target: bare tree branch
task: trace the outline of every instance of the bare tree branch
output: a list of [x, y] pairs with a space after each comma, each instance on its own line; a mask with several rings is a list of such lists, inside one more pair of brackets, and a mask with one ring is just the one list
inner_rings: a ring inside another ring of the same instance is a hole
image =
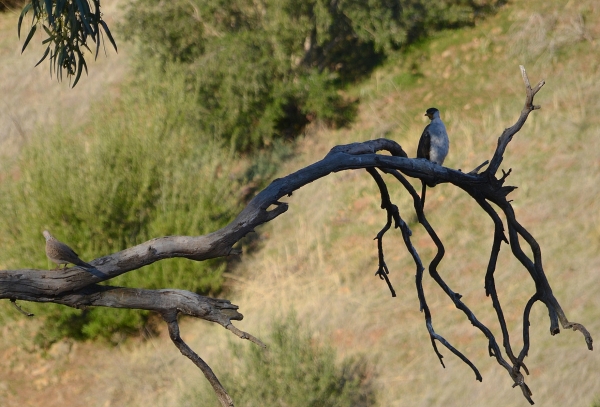
[[[442, 355], [435, 344], [440, 343], [467, 364], [474, 372], [477, 380], [482, 380], [481, 375], [473, 363], [433, 328], [433, 320], [423, 289], [424, 265], [410, 238], [412, 233], [391, 200], [387, 184], [380, 173], [389, 174], [411, 195], [419, 223], [423, 226], [436, 246], [437, 252], [428, 266], [429, 274], [466, 318], [487, 337], [489, 354], [505, 369], [528, 401], [532, 404], [531, 391], [525, 383], [521, 369], [529, 374], [524, 362], [530, 347], [529, 331], [531, 307], [539, 300], [548, 308], [551, 335], [559, 333], [559, 325], [581, 332], [589, 349], [593, 349], [592, 337], [583, 325], [569, 321], [553, 293], [542, 266], [541, 250], [536, 240], [517, 220], [507, 195], [516, 187], [503, 185], [512, 171], [503, 171], [500, 179], [496, 176], [508, 144], [524, 124], [530, 112], [540, 107], [533, 105], [533, 98], [543, 85], [544, 81], [531, 88], [525, 69], [520, 67], [527, 95], [525, 105], [516, 123], [503, 131], [488, 168], [479, 173], [487, 161], [468, 173], [443, 167], [423, 159], [410, 159], [399, 144], [391, 140], [380, 139], [334, 147], [323, 159], [287, 176], [277, 179], [255, 196], [234, 220], [222, 229], [203, 236], [170, 236], [157, 238], [119, 252], [101, 257], [90, 262], [96, 268], [92, 272], [76, 267], [64, 270], [0, 270], [0, 299], [58, 303], [77, 308], [92, 306], [151, 310], [160, 314], [167, 324], [171, 338], [176, 347], [198, 367], [209, 381], [223, 406], [233, 406], [233, 402], [210, 368], [180, 337], [177, 315], [182, 314], [217, 323], [241, 338], [265, 347], [259, 339], [236, 328], [231, 321], [244, 318], [237, 307], [226, 300], [208, 298], [183, 290], [170, 289], [154, 290], [105, 286], [97, 284], [167, 258], [179, 257], [200, 261], [234, 253], [233, 245], [254, 229], [287, 211], [289, 205], [279, 200], [300, 188], [333, 172], [365, 168], [378, 186], [381, 197], [381, 208], [386, 211], [386, 222], [376, 237], [378, 249], [378, 267], [376, 275], [385, 280], [394, 297], [395, 293], [389, 277], [390, 271], [384, 259], [383, 237], [393, 226], [400, 229], [405, 245], [416, 266], [416, 286], [420, 306], [434, 351], [443, 367]], [[436, 183], [451, 183], [471, 196], [490, 217], [494, 226], [494, 237], [485, 277], [485, 291], [492, 301], [502, 333], [502, 343], [507, 359], [503, 357], [501, 349], [490, 329], [483, 324], [443, 279], [439, 270], [445, 251], [443, 243], [425, 216], [421, 199], [405, 176], [426, 180], [435, 179]], [[523, 346], [517, 357], [511, 345], [509, 332], [496, 290], [494, 275], [502, 242], [509, 244], [512, 253], [528, 272], [535, 285], [535, 290], [523, 311]], [[531, 258], [520, 248], [522, 238], [534, 254]], [[504, 215], [508, 236], [499, 213]], [[501, 210], [496, 212], [491, 203]]]
[[[473, 370], [478, 381], [482, 381], [481, 374], [472, 362], [445, 339], [434, 331], [433, 327], [431, 314], [428, 306], [426, 302], [422, 283], [424, 268], [419, 257], [415, 255], [416, 251], [410, 240], [410, 234], [403, 229], [403, 238], [408, 249], [416, 263], [417, 267], [416, 284], [422, 312], [424, 312], [426, 322], [426, 326], [430, 335], [430, 339], [435, 352], [444, 368], [443, 357], [436, 347], [435, 340], [437, 340], [469, 366]], [[437, 272], [436, 268], [443, 258], [445, 251], [443, 244], [425, 217], [423, 207], [422, 199], [407, 180], [397, 170], [385, 170], [397, 178], [413, 198], [414, 206], [419, 221], [425, 228], [436, 245], [437, 249], [436, 255], [429, 265], [429, 271], [432, 276], [442, 287], [446, 293], [450, 295], [453, 300], [461, 298], [459, 294], [452, 293]]]
[[213, 388], [219, 401], [223, 407], [233, 407], [234, 405], [233, 401], [224, 388], [208, 364], [197, 355], [182, 339], [179, 332], [179, 325], [177, 319], [177, 312], [170, 311], [162, 314], [163, 318], [166, 322], [168, 327], [170, 338], [183, 355], [189, 358], [203, 373]]
[[505, 150], [508, 144], [516, 133], [521, 129], [527, 119], [530, 112], [541, 108], [532, 104], [535, 96], [545, 83], [543, 79], [532, 89], [526, 72], [524, 67], [520, 64], [520, 69], [526, 90], [526, 98], [524, 106], [516, 123], [512, 126], [504, 130], [498, 141], [498, 145], [489, 165], [487, 172], [490, 176], [494, 176], [498, 169], [502, 161]]
[[393, 298], [397, 296], [388, 276], [389, 270], [384, 260], [383, 239], [383, 235], [390, 229], [393, 218], [395, 222], [395, 228], [400, 227], [400, 222], [403, 222], [399, 214], [397, 206], [392, 204], [387, 187], [383, 179], [375, 168], [366, 168], [367, 172], [373, 177], [380, 190], [382, 201], [381, 208], [386, 210], [387, 214], [387, 222], [374, 239], [377, 240], [378, 248], [378, 261], [379, 259], [378, 269], [375, 274], [376, 275], [385, 280], [391, 292]]

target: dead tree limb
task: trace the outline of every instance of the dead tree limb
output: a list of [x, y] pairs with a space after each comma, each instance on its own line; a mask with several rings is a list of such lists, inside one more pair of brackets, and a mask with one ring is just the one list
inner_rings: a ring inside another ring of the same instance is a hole
[[[488, 167], [480, 173], [486, 162], [467, 173], [440, 166], [424, 159], [410, 159], [399, 144], [391, 140], [380, 139], [334, 147], [323, 159], [283, 178], [276, 179], [253, 199], [229, 225], [215, 232], [202, 236], [171, 236], [157, 238], [119, 252], [107, 255], [89, 262], [97, 269], [92, 273], [77, 267], [64, 270], [0, 270], [0, 299], [58, 303], [76, 308], [95, 306], [151, 310], [160, 314], [167, 324], [172, 341], [180, 351], [197, 365], [209, 381], [223, 406], [233, 406], [233, 402], [210, 368], [180, 337], [177, 316], [183, 314], [217, 323], [242, 338], [264, 346], [257, 338], [236, 328], [232, 322], [243, 318], [237, 307], [226, 300], [208, 298], [187, 291], [172, 289], [152, 290], [105, 286], [97, 284], [167, 258], [180, 257], [198, 261], [229, 255], [235, 252], [234, 244], [257, 227], [288, 211], [288, 204], [279, 201], [300, 188], [333, 172], [365, 168], [378, 186], [381, 197], [381, 208], [386, 211], [386, 223], [376, 237], [378, 248], [378, 267], [376, 275], [385, 280], [393, 296], [395, 294], [384, 257], [383, 238], [392, 227], [399, 228], [406, 246], [416, 266], [415, 282], [421, 309], [434, 351], [443, 365], [442, 356], [436, 344], [440, 343], [471, 367], [477, 380], [483, 379], [475, 365], [435, 330], [423, 288], [424, 266], [410, 238], [412, 233], [395, 205], [391, 201], [388, 187], [381, 173], [391, 175], [412, 197], [418, 220], [436, 245], [437, 252], [427, 268], [430, 275], [468, 320], [487, 337], [489, 353], [508, 373], [532, 405], [531, 392], [525, 383], [521, 369], [528, 374], [524, 361], [530, 346], [529, 334], [530, 312], [534, 303], [540, 301], [548, 308], [551, 335], [559, 333], [559, 325], [582, 332], [588, 347], [592, 351], [592, 338], [583, 325], [568, 320], [553, 293], [542, 266], [541, 250], [536, 240], [517, 220], [507, 195], [516, 187], [503, 185], [511, 171], [502, 171], [500, 179], [496, 176], [508, 144], [524, 124], [529, 114], [539, 108], [532, 103], [535, 96], [544, 84], [543, 80], [532, 89], [524, 68], [520, 67], [526, 91], [526, 101], [517, 122], [502, 133]], [[494, 226], [494, 237], [485, 277], [485, 291], [492, 301], [502, 333], [502, 345], [506, 358], [491, 331], [475, 315], [443, 279], [438, 270], [445, 252], [443, 243], [427, 220], [420, 197], [408, 181], [407, 176], [423, 180], [435, 179], [437, 183], [451, 183], [469, 194], [490, 217]], [[535, 285], [535, 291], [523, 310], [523, 348], [515, 356], [501, 305], [496, 290], [494, 275], [502, 242], [510, 245], [512, 253], [529, 273]], [[527, 256], [521, 248], [521, 239], [530, 247], [533, 257]], [[499, 213], [492, 207], [492, 203], [504, 214], [508, 236]], [[389, 154], [378, 154], [382, 150]]]

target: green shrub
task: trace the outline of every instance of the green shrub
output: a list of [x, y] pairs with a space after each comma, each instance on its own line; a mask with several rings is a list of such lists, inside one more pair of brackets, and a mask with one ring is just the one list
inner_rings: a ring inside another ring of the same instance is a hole
[[[45, 257], [42, 230], [48, 229], [59, 239], [69, 244], [85, 261], [118, 251], [157, 236], [172, 235], [202, 235], [216, 230], [230, 221], [240, 208], [241, 201], [237, 193], [237, 178], [233, 173], [234, 157], [210, 134], [204, 133], [193, 127], [195, 110], [190, 100], [194, 93], [176, 71], [170, 71], [167, 77], [149, 80], [144, 88], [126, 87], [121, 98], [111, 106], [96, 108], [88, 125], [76, 132], [57, 131], [36, 136], [23, 150], [12, 178], [0, 184], [0, 241], [3, 249], [0, 253], [0, 264], [7, 268], [44, 268], [53, 267]], [[153, 288], [175, 287], [202, 293], [216, 293], [221, 289], [224, 260], [196, 262], [185, 259], [168, 259], [126, 274], [110, 281], [111, 285]], [[81, 338], [112, 335], [116, 331], [136, 331], [148, 319], [145, 312], [92, 308], [84, 313], [66, 308], [30, 305], [34, 313], [49, 314], [50, 340], [55, 336], [69, 335]]]
[[313, 340], [312, 333], [298, 322], [293, 313], [284, 320], [275, 323], [267, 341], [267, 350], [246, 343], [241, 345], [239, 341], [231, 343], [231, 350], [236, 359], [236, 363], [232, 364], [240, 368], [223, 375], [223, 383], [237, 405], [249, 407], [256, 406], [318, 407], [369, 406], [375, 404], [375, 397], [371, 384], [372, 377], [364, 360], [346, 358], [340, 364], [336, 363], [336, 355], [333, 347], [320, 345]]
[[174, 60], [186, 70], [189, 80], [196, 83], [199, 91], [196, 98], [203, 130], [229, 141], [237, 150], [246, 150], [270, 144], [273, 139], [294, 136], [310, 121], [319, 118], [334, 125], [342, 125], [351, 120], [356, 107], [339, 94], [340, 88], [367, 75], [388, 53], [442, 28], [472, 24], [478, 11], [497, 1], [438, 0], [434, 1], [382, 0], [331, 2], [323, 0], [247, 0], [225, 1], [174, 0], [166, 3], [159, 0], [133, 0], [122, 28], [128, 38], [136, 40], [140, 46], [139, 65], [142, 69], [155, 57], [161, 65]]

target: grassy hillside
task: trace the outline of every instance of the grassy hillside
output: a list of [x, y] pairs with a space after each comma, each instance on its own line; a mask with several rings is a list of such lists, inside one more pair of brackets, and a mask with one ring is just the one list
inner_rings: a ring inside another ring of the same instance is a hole
[[[543, 78], [548, 82], [535, 101], [543, 107], [534, 113], [509, 146], [502, 168], [514, 170], [507, 183], [519, 187], [511, 196], [519, 220], [539, 241], [550, 283], [569, 318], [585, 324], [596, 337], [600, 331], [600, 253], [600, 209], [595, 200], [600, 193], [600, 5], [595, 1], [534, 1], [509, 4], [475, 28], [437, 35], [377, 70], [368, 81], [347, 91], [361, 100], [359, 116], [352, 128], [333, 131], [312, 127], [300, 144], [298, 156], [281, 169], [282, 176], [320, 158], [334, 145], [384, 136], [397, 140], [407, 151], [414, 152], [425, 121], [424, 110], [432, 105], [440, 109], [451, 136], [451, 149], [446, 166], [470, 170], [491, 156], [500, 132], [515, 121], [525, 99], [518, 64], [525, 65], [533, 82]], [[315, 342], [334, 342], [340, 356], [364, 355], [373, 367], [374, 384], [380, 406], [528, 406], [503, 369], [487, 356], [485, 340], [428, 278], [425, 286], [437, 331], [458, 347], [480, 368], [484, 382], [476, 382], [470, 369], [444, 349], [446, 369], [442, 369], [431, 348], [414, 287], [414, 268], [398, 233], [391, 233], [386, 241], [388, 266], [399, 298], [391, 298], [385, 284], [373, 275], [376, 269], [376, 247], [373, 238], [385, 220], [373, 182], [363, 171], [335, 174], [288, 197], [290, 211], [261, 230], [261, 250], [245, 255], [238, 267], [230, 271], [232, 292], [227, 295], [247, 318], [236, 326], [260, 336], [268, 331], [272, 318], [295, 308], [299, 319], [313, 328]], [[1, 335], [4, 362], [0, 370], [0, 402], [6, 406], [48, 405], [132, 406], [215, 405], [200, 373], [176, 351], [165, 335], [139, 344], [131, 342], [112, 349], [99, 344], [58, 343], [45, 355], [29, 354], [31, 321], [22, 321], [22, 331], [5, 329]], [[493, 226], [466, 195], [445, 184], [428, 191], [427, 212], [448, 250], [439, 271], [485, 323], [498, 333], [490, 300], [484, 296], [483, 281]], [[566, 332], [550, 337], [546, 310], [537, 304], [531, 318], [532, 348], [526, 362], [532, 374], [527, 379], [537, 405], [590, 406], [600, 394], [599, 351], [589, 352], [579, 333]], [[534, 290], [529, 278], [504, 245], [496, 281], [515, 345], [519, 343], [522, 307]], [[184, 323], [183, 336], [219, 374], [242, 364], [231, 355], [228, 342], [235, 339], [221, 328], [202, 322]], [[424, 260], [431, 258], [433, 246], [420, 227], [412, 224], [415, 242]], [[391, 187], [393, 198], [408, 220], [413, 206], [400, 188]]]

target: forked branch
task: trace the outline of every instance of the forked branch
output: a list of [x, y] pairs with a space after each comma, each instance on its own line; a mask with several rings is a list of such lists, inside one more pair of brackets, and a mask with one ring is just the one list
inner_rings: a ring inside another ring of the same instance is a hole
[[[417, 218], [437, 247], [436, 255], [427, 267], [429, 274], [467, 319], [487, 337], [489, 354], [505, 369], [532, 405], [531, 392], [525, 383], [521, 369], [528, 374], [524, 361], [530, 346], [529, 334], [530, 310], [535, 302], [541, 301], [549, 310], [551, 335], [559, 333], [559, 324], [582, 333], [589, 349], [593, 348], [592, 338], [583, 325], [568, 320], [553, 293], [542, 266], [541, 250], [535, 239], [517, 220], [513, 209], [506, 197], [515, 187], [503, 185], [511, 172], [503, 170], [500, 179], [496, 176], [508, 144], [524, 124], [530, 112], [539, 108], [533, 104], [534, 97], [543, 85], [542, 80], [532, 89], [525, 69], [520, 67], [526, 91], [525, 105], [516, 123], [503, 131], [488, 168], [480, 172], [487, 162], [467, 173], [440, 166], [424, 159], [410, 159], [399, 144], [391, 140], [380, 139], [334, 147], [323, 159], [296, 172], [274, 181], [257, 195], [231, 223], [219, 230], [204, 236], [176, 236], [160, 237], [116, 253], [110, 254], [90, 262], [95, 268], [94, 273], [75, 267], [65, 270], [0, 270], [0, 299], [51, 302], [73, 307], [96, 306], [152, 310], [163, 316], [174, 345], [199, 368], [210, 382], [222, 406], [233, 406], [233, 402], [208, 365], [180, 338], [177, 316], [183, 314], [217, 323], [241, 338], [265, 346], [257, 338], [236, 328], [231, 321], [243, 319], [236, 306], [225, 300], [207, 298], [187, 291], [171, 289], [151, 290], [104, 286], [99, 283], [164, 259], [178, 257], [199, 261], [235, 253], [233, 246], [249, 232], [287, 211], [288, 204], [279, 200], [300, 188], [333, 172], [365, 168], [377, 184], [381, 197], [381, 208], [386, 211], [386, 223], [377, 235], [378, 265], [376, 275], [385, 280], [391, 292], [395, 296], [384, 254], [383, 238], [393, 227], [400, 229], [404, 242], [416, 266], [416, 285], [420, 309], [423, 313], [434, 351], [442, 364], [442, 355], [437, 347], [437, 341], [466, 363], [474, 372], [477, 380], [483, 379], [475, 365], [441, 335], [434, 330], [432, 317], [423, 288], [425, 266], [411, 240], [411, 231], [390, 198], [388, 187], [380, 172], [391, 175], [412, 197]], [[490, 329], [483, 324], [443, 279], [440, 266], [445, 252], [443, 243], [425, 216], [421, 199], [405, 176], [421, 179], [435, 178], [437, 183], [450, 183], [467, 192], [489, 216], [494, 226], [494, 237], [485, 277], [485, 291], [492, 301], [502, 333], [502, 344], [507, 360]], [[523, 311], [523, 348], [515, 356], [503, 312], [496, 290], [494, 275], [502, 242], [510, 244], [512, 253], [529, 273], [535, 284], [535, 290]], [[521, 248], [521, 238], [530, 248], [534, 256], [528, 257]], [[504, 215], [508, 237], [500, 214], [491, 206], [492, 202]]]

